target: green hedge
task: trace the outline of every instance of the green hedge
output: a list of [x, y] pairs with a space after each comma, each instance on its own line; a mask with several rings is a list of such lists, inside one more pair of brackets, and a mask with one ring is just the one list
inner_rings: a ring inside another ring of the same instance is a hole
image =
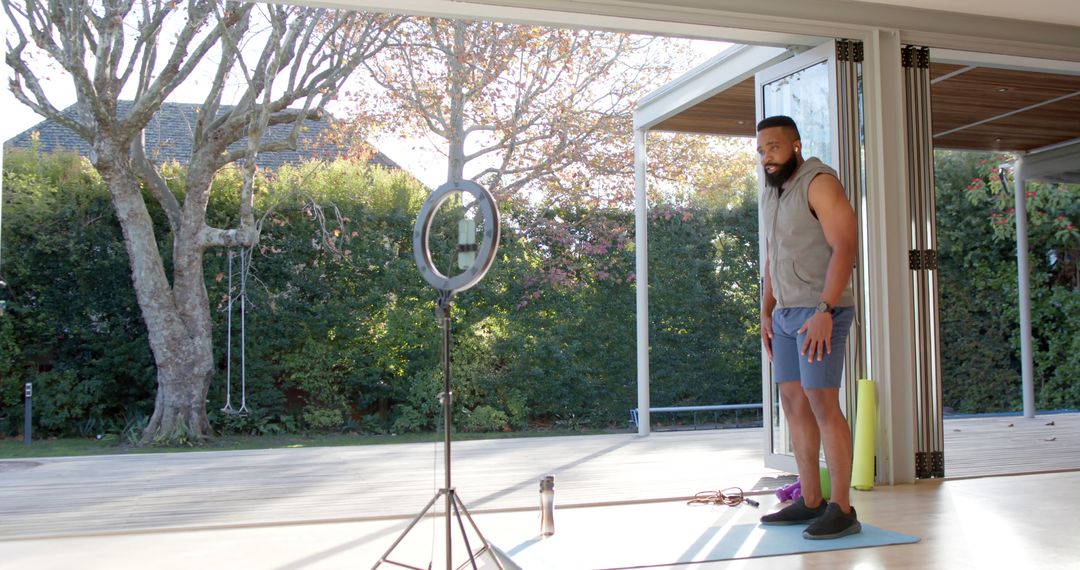
[[[215, 318], [214, 338], [219, 372], [207, 402], [214, 428], [223, 434], [342, 430], [378, 434], [439, 429], [440, 333], [434, 313], [435, 292], [419, 278], [412, 256], [412, 224], [427, 191], [405, 174], [339, 160], [287, 168], [258, 181], [257, 208], [264, 213], [261, 241], [251, 253], [247, 313], [247, 416], [224, 415], [226, 359], [227, 251], [213, 250], [206, 257], [207, 288]], [[488, 277], [454, 302], [455, 428], [472, 432], [546, 427], [624, 427], [629, 409], [636, 405], [635, 286], [632, 212], [568, 207], [543, 209], [507, 202], [499, 255]], [[89, 165], [77, 156], [16, 151], [5, 156], [3, 249], [6, 313], [0, 320], [0, 433], [15, 434], [22, 427], [22, 383], [35, 383], [35, 430], [44, 434], [133, 433], [152, 411], [156, 374], [131, 286], [127, 257], [105, 187]], [[723, 206], [653, 204], [649, 224], [652, 401], [658, 405], [754, 402], [760, 395], [756, 207], [752, 178], [731, 188]], [[945, 405], [962, 412], [1017, 410], [1020, 402], [1015, 263], [1006, 197], [989, 168], [993, 157], [939, 152], [937, 164]], [[1078, 199], [1077, 186], [1032, 185], [1033, 312], [1039, 406], [1080, 406], [1080, 298], [1076, 278]], [[228, 169], [219, 174], [210, 200], [209, 223], [221, 227], [235, 223], [240, 175]], [[239, 406], [239, 313], [234, 314], [232, 399]], [[432, 244], [453, 242], [456, 222], [440, 216]], [[152, 206], [165, 259], [171, 246], [162, 214]], [[181, 170], [167, 166], [167, 178], [177, 184]]]
[[[987, 154], [939, 151], [936, 155], [938, 223], [943, 381], [945, 406], [959, 412], [973, 413], [1020, 410], [1022, 404], [1014, 202], [1014, 194], [1000, 183], [996, 168], [1006, 157]], [[1080, 408], [1080, 318], [1080, 273], [1077, 266], [1080, 253], [1080, 185], [1028, 183], [1026, 193], [1029, 224], [1029, 248], [1032, 295], [1032, 326], [1037, 406], [1041, 409]]]
[[[272, 211], [263, 221], [261, 239], [251, 256], [246, 313], [247, 416], [224, 415], [226, 359], [227, 251], [213, 250], [206, 257], [207, 288], [214, 314], [219, 375], [209, 394], [210, 419], [218, 432], [268, 433], [343, 430], [373, 433], [438, 430], [441, 337], [434, 314], [435, 292], [419, 278], [412, 256], [412, 224], [427, 191], [404, 174], [342, 161], [286, 168], [258, 182], [257, 208]], [[538, 210], [506, 203], [499, 258], [484, 281], [455, 300], [453, 330], [456, 427], [467, 431], [503, 430], [552, 425], [573, 427], [623, 425], [636, 397], [633, 218], [631, 212], [572, 208]], [[21, 385], [35, 382], [36, 430], [49, 434], [121, 432], [143, 422], [152, 409], [156, 375], [131, 287], [126, 255], [105, 187], [89, 166], [75, 156], [9, 153], [5, 173], [4, 276], [9, 282], [7, 315], [0, 320], [3, 431], [13, 435], [21, 425]], [[733, 210], [659, 207], [651, 218], [654, 401], [668, 403], [752, 401], [758, 393], [755, 210], [752, 200]], [[236, 220], [239, 173], [225, 170], [216, 179], [207, 216], [211, 224], [224, 227]], [[239, 408], [239, 306], [233, 321], [232, 405]], [[152, 207], [166, 260], [170, 244], [161, 213]], [[456, 221], [439, 218], [435, 233], [454, 239]], [[168, 179], [178, 184], [182, 170], [166, 167]]]

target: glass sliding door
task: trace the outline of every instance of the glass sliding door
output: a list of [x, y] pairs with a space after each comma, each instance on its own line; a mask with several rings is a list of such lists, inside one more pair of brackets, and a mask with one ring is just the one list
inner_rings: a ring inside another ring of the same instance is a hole
[[[860, 150], [861, 141], [859, 123], [857, 67], [839, 65], [851, 54], [852, 42], [830, 41], [756, 73], [755, 79], [757, 119], [777, 115], [788, 115], [798, 123], [805, 158], [815, 156], [838, 171], [862, 225], [862, 184]], [[766, 356], [762, 355], [762, 392], [764, 408], [765, 462], [767, 467], [792, 472], [797, 472], [787, 422], [781, 409], [778, 390], [771, 378], [771, 367]], [[863, 329], [858, 317], [852, 328], [848, 351], [860, 362], [854, 363], [850, 357], [841, 389], [841, 403], [847, 412], [854, 400], [854, 382], [849, 379], [863, 374]], [[866, 314], [863, 308], [865, 301], [858, 269], [853, 276], [857, 301], [856, 315]], [[759, 243], [761, 254], [760, 266], [764, 268], [765, 236], [759, 217]]]

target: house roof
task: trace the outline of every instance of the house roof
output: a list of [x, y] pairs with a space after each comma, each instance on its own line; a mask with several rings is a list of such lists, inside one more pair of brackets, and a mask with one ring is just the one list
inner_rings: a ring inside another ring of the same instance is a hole
[[[174, 161], [186, 164], [191, 155], [193, 132], [201, 105], [169, 102], [165, 102], [147, 125], [144, 132], [147, 157], [156, 165]], [[298, 138], [295, 150], [260, 153], [255, 162], [260, 168], [274, 170], [285, 164], [293, 164], [312, 159], [333, 159], [345, 154], [341, 148], [324, 136], [332, 123], [326, 113], [319, 121], [307, 121]], [[45, 152], [65, 150], [75, 152], [83, 156], [91, 156], [91, 146], [75, 133], [57, 122], [47, 119], [4, 142], [4, 148], [31, 148], [33, 133], [37, 132], [39, 148]], [[287, 139], [292, 127], [291, 123], [270, 126], [264, 138], [267, 142]], [[399, 165], [376, 149], [367, 162], [390, 169], [402, 169]], [[75, 118], [77, 110], [73, 104], [63, 110], [63, 114]], [[131, 107], [132, 101], [120, 101], [120, 113], [126, 112]], [[229, 149], [242, 149], [246, 144], [246, 137], [231, 145]], [[227, 112], [231, 107], [223, 106], [221, 113]]]

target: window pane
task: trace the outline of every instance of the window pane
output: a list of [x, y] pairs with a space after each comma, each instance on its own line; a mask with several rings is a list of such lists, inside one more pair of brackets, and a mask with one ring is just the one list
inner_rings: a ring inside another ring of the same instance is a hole
[[807, 158], [812, 156], [835, 168], [830, 140], [830, 98], [828, 64], [825, 60], [816, 64], [768, 83], [762, 85], [762, 107], [765, 116], [784, 115], [792, 117], [798, 125], [804, 150], [802, 155]]

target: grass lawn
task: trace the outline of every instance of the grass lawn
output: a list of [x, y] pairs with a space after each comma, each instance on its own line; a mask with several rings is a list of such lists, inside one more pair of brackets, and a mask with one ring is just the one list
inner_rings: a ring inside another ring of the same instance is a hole
[[[0, 439], [0, 459], [124, 454], [139, 453], [165, 453], [315, 447], [370, 445], [442, 441], [442, 434], [424, 433], [396, 435], [304, 434], [266, 436], [218, 436], [201, 445], [170, 447], [135, 447], [113, 435], [108, 435], [100, 440], [93, 438], [51, 438], [33, 441], [30, 446], [24, 445], [21, 437]], [[584, 435], [607, 433], [601, 430], [557, 430], [552, 429], [514, 432], [484, 433], [454, 433], [453, 441], [533, 437]]]

